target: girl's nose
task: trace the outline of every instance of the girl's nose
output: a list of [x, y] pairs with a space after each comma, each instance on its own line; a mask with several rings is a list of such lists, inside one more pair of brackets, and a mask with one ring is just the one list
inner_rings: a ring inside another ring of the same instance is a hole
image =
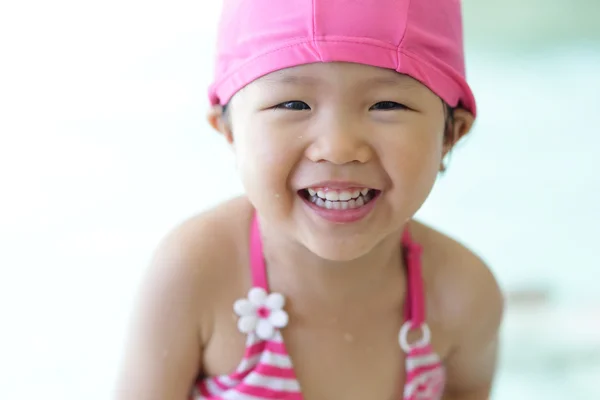
[[336, 117], [327, 117], [327, 119], [317, 123], [311, 128], [317, 130], [314, 136], [316, 138], [307, 149], [306, 154], [307, 158], [314, 162], [328, 162], [339, 165], [352, 162], [367, 163], [373, 156], [373, 151], [366, 138], [366, 133], [362, 125], [346, 118]]

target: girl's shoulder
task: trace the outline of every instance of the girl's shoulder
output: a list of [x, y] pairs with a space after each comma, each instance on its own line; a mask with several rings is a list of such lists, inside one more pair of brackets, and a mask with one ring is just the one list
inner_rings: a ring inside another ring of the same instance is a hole
[[229, 200], [189, 218], [172, 229], [163, 239], [156, 250], [148, 272], [149, 277], [154, 276], [162, 287], [167, 282], [172, 282], [172, 286], [162, 288], [174, 296], [181, 296], [187, 293], [191, 296], [188, 300], [192, 305], [192, 313], [199, 319], [198, 325], [201, 329], [200, 336], [206, 342], [212, 329], [214, 309], [218, 304], [226, 304], [229, 309], [237, 293], [243, 293], [245, 285], [249, 284], [250, 278], [247, 265], [248, 261], [248, 233], [253, 209], [247, 199], [240, 197]]
[[445, 234], [431, 227], [416, 221], [411, 221], [409, 227], [414, 240], [423, 247], [422, 258], [423, 277], [426, 288], [428, 307], [427, 312], [433, 318], [448, 332], [459, 337], [464, 337], [467, 330], [476, 330], [483, 336], [496, 334], [502, 318], [504, 301], [499, 285], [489, 266], [479, 256], [462, 244]]
[[248, 258], [248, 232], [250, 227], [253, 209], [246, 197], [237, 197], [225, 201], [182, 222], [166, 235], [158, 249], [158, 253], [166, 253], [179, 258], [182, 265], [186, 265], [197, 278], [211, 286], [221, 279], [231, 279], [230, 273], [238, 271], [240, 264], [247, 264]]
[[143, 398], [148, 399], [185, 398], [189, 390], [189, 383], [198, 375], [198, 366], [203, 358], [203, 349], [212, 334], [216, 315], [231, 315], [231, 307], [238, 291], [244, 284], [245, 275], [238, 272], [244, 267], [239, 265], [247, 259], [245, 252], [247, 235], [243, 228], [249, 225], [251, 210], [239, 199], [235, 199], [187, 220], [170, 231], [162, 240], [153, 254], [152, 260], [143, 275], [133, 308], [121, 369], [116, 385], [117, 399]]
[[237, 197], [223, 202], [184, 221], [169, 232], [158, 247], [158, 252], [170, 250], [173, 245], [177, 248], [176, 254], [186, 259], [189, 263], [198, 265], [200, 272], [205, 273], [204, 269], [210, 269], [211, 264], [230, 264], [234, 258], [240, 256], [247, 257], [248, 232], [252, 215], [252, 206], [245, 197]]
[[435, 325], [443, 336], [448, 346], [445, 358], [445, 364], [447, 368], [447, 390], [449, 398], [487, 398], [491, 389], [491, 385], [497, 363], [499, 332], [503, 314], [504, 300], [498, 284], [490, 269], [481, 258], [455, 240], [423, 224], [413, 222], [411, 228], [415, 240], [419, 241], [423, 248], [423, 275], [427, 300], [427, 320]]

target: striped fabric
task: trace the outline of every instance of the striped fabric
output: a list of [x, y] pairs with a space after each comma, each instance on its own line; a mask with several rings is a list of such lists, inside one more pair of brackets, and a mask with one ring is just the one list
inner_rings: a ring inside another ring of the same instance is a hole
[[290, 358], [286, 351], [281, 333], [277, 331], [272, 339], [265, 341], [260, 340], [254, 333], [248, 334], [245, 354], [243, 359], [233, 374], [213, 377], [198, 381], [191, 396], [193, 400], [221, 399], [228, 400], [254, 400], [275, 399], [302, 400], [299, 384], [296, 378]]
[[[298, 382], [296, 378], [290, 358], [285, 349], [281, 334], [278, 330], [272, 340], [262, 341], [253, 334], [248, 335], [245, 355], [235, 372], [230, 375], [224, 375], [206, 378], [197, 382], [190, 397], [191, 400], [266, 400], [270, 399], [285, 400], [303, 400]], [[406, 382], [404, 388], [403, 400], [440, 400], [443, 392], [445, 376], [444, 368], [438, 355], [433, 352], [432, 347], [429, 345], [411, 350], [406, 359]]]
[[441, 399], [443, 392], [445, 381], [445, 371], [442, 363], [439, 357], [429, 344], [423, 347], [412, 349], [407, 356], [405, 364], [406, 368], [406, 380], [404, 390], [404, 400], [436, 400]]

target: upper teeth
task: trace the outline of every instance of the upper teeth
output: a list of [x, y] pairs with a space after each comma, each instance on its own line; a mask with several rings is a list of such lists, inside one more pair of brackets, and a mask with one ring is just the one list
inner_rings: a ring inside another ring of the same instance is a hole
[[354, 191], [344, 190], [340, 191], [336, 190], [320, 188], [309, 188], [308, 191], [311, 196], [317, 196], [325, 200], [334, 201], [348, 201], [352, 199], [356, 199], [362, 194], [363, 196], [367, 194], [370, 189], [366, 188], [352, 190]]

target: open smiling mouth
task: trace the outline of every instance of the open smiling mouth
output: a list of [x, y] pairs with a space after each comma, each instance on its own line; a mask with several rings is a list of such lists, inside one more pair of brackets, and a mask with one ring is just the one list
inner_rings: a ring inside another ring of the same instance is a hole
[[372, 201], [380, 194], [379, 190], [364, 188], [356, 188], [341, 190], [326, 188], [307, 188], [299, 191], [299, 194], [305, 199], [320, 208], [332, 210], [345, 210], [356, 209], [364, 206]]

